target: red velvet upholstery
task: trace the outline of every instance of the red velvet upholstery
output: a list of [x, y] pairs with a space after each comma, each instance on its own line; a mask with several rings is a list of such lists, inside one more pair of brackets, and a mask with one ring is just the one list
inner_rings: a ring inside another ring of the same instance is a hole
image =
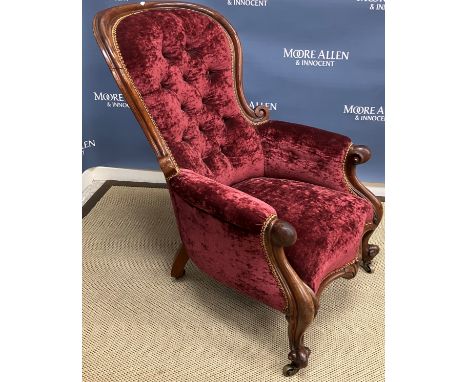
[[172, 178], [169, 182], [171, 189], [182, 199], [187, 203], [199, 209], [199, 210], [209, 214], [224, 222], [232, 224], [256, 234], [260, 233], [263, 224], [268, 217], [277, 213], [271, 206], [252, 196], [228, 186], [223, 185], [206, 177], [197, 174], [189, 170], [182, 169], [178, 176]]
[[373, 208], [370, 203], [349, 193], [338, 192], [324, 187], [297, 181], [262, 177], [250, 179], [235, 185], [234, 187], [259, 199], [274, 207], [277, 212], [278, 216], [292, 224], [297, 230], [297, 242], [291, 247], [285, 248], [285, 252], [290, 263], [301, 278], [309, 284], [316, 292], [322, 280], [330, 273], [355, 259], [360, 245], [362, 231], [366, 222], [371, 222], [373, 217]]
[[[270, 270], [262, 244], [261, 236], [256, 232], [252, 232], [241, 228], [237, 225], [226, 222], [206, 212], [191, 205], [173, 192], [172, 197], [173, 204], [178, 221], [179, 231], [183, 242], [191, 259], [201, 270], [220, 282], [264, 303], [278, 310], [282, 311], [285, 307], [285, 300], [275, 278]], [[232, 189], [234, 194], [242, 192]], [[242, 209], [242, 204], [238, 207]]]
[[263, 152], [254, 126], [246, 120], [239, 108], [233, 83], [231, 50], [228, 37], [220, 25], [205, 15], [189, 10], [151, 10], [130, 16], [122, 20], [117, 28], [116, 34], [121, 54], [128, 70], [147, 107], [179, 166], [196, 172], [228, 185], [253, 176], [262, 176], [264, 168]]
[[304, 181], [331, 188], [340, 191], [349, 192], [345, 181], [343, 169], [343, 163], [351, 142], [349, 138], [339, 134], [307, 126], [279, 121], [270, 121], [259, 127], [265, 158], [265, 176], [283, 178]]
[[229, 37], [221, 26], [207, 15], [187, 9], [159, 9], [136, 13], [122, 19], [116, 29], [116, 42], [127, 71], [179, 167], [179, 172], [168, 180], [169, 187], [182, 241], [190, 257], [199, 268], [219, 281], [280, 310], [285, 307], [285, 301], [279, 284], [272, 271], [262, 243], [261, 228], [272, 214], [293, 224], [299, 234], [297, 243], [285, 251], [297, 274], [315, 290], [327, 273], [340, 268], [355, 258], [365, 221], [372, 219], [372, 207], [366, 202], [350, 194], [343, 175], [343, 161], [350, 143], [349, 138], [321, 130], [285, 122], [271, 121], [256, 128], [244, 114], [239, 105], [233, 78], [233, 62]]

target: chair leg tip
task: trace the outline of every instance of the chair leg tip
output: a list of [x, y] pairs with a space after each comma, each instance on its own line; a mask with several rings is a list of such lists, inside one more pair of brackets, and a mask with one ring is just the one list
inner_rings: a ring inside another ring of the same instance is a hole
[[363, 269], [365, 272], [370, 274], [374, 272], [375, 268], [373, 264], [370, 262], [365, 262], [360, 264]]
[[299, 368], [294, 366], [293, 364], [288, 364], [283, 367], [283, 375], [287, 377], [289, 377], [295, 375], [299, 370]]
[[176, 280], [182, 278], [185, 274], [185, 270], [185, 269], [181, 271], [183, 272], [176, 272], [172, 271], [171, 273], [171, 277], [175, 278]]
[[307, 367], [309, 357], [312, 351], [307, 347], [301, 344], [301, 345], [294, 349], [289, 352], [288, 357], [291, 362], [283, 367], [283, 376], [291, 376], [297, 373], [301, 369]]

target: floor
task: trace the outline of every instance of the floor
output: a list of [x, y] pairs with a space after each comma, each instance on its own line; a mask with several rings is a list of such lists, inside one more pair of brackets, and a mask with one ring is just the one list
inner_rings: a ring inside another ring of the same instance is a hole
[[281, 369], [287, 362], [287, 324], [283, 315], [212, 280], [189, 262], [186, 274], [179, 282], [169, 277], [171, 263], [180, 241], [167, 190], [159, 188], [112, 186], [83, 219], [83, 378], [84, 382], [157, 381], [325, 381], [384, 381], [385, 368], [384, 363], [384, 221], [370, 241], [380, 245], [381, 251], [375, 260], [376, 270], [372, 275], [361, 272], [352, 280], [338, 279], [323, 292], [320, 311], [305, 336], [305, 342], [312, 350], [309, 367], [288, 379], [282, 376]]

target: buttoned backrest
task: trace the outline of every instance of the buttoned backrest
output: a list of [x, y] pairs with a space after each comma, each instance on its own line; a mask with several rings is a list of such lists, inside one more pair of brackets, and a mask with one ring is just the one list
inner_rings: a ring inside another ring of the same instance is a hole
[[252, 177], [263, 175], [264, 161], [261, 144], [254, 125], [243, 113], [238, 100], [234, 82], [232, 42], [223, 27], [208, 15], [189, 9], [160, 9], [138, 12], [124, 17], [115, 28], [115, 39], [123, 62], [149, 113], [152, 117], [179, 167], [186, 168], [225, 184], [231, 184]]

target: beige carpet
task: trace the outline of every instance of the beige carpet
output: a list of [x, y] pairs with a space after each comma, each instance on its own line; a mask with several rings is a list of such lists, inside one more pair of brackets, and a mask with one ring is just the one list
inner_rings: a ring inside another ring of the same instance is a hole
[[[352, 280], [341, 279], [333, 283], [324, 291], [318, 315], [306, 335], [306, 343], [312, 350], [308, 368], [289, 378], [283, 377], [281, 371], [287, 360], [288, 349], [286, 320], [280, 313], [214, 282], [189, 263], [185, 277], [179, 281], [171, 279], [169, 272], [172, 260], [180, 241], [166, 189], [113, 186], [83, 220], [83, 378], [84, 382], [183, 381], [269, 381], [384, 381], [384, 254], [382, 249], [376, 260], [376, 273], [369, 275], [362, 271]], [[372, 240], [383, 248], [384, 230], [383, 223]]]

